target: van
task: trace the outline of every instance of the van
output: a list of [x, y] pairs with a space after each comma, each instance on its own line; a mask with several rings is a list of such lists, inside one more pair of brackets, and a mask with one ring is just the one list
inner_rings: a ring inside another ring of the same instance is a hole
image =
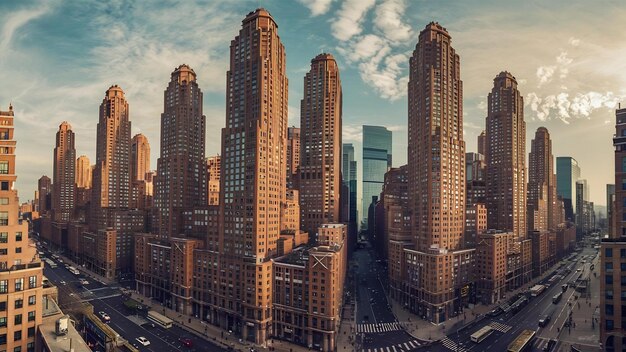
[[547, 325], [550, 321], [551, 320], [551, 316], [548, 314], [546, 314], [539, 319], [538, 323], [539, 327], [543, 327], [547, 326]]

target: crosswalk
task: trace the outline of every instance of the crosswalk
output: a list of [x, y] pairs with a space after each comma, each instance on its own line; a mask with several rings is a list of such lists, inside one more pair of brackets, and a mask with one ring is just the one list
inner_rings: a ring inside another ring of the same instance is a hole
[[[545, 338], [541, 337], [538, 337], [535, 339], [534, 348], [537, 350], [543, 351], [545, 347], [547, 349], [550, 339]], [[556, 351], [556, 346], [552, 346], [552, 349], [549, 351]]]
[[470, 351], [469, 350], [461, 346], [460, 346], [455, 342], [451, 340], [446, 336], [441, 341], [444, 347], [445, 347], [453, 351], [462, 352]]
[[371, 333], [384, 332], [402, 330], [401, 326], [397, 321], [392, 323], [381, 323], [359, 324], [357, 326], [357, 333]]
[[499, 331], [503, 333], [505, 333], [512, 329], [512, 326], [511, 326], [497, 322], [491, 322], [493, 323], [489, 324], [494, 330]]
[[418, 340], [412, 340], [407, 342], [401, 343], [391, 346], [372, 348], [362, 349], [358, 352], [405, 352], [414, 350], [420, 347], [423, 344]]

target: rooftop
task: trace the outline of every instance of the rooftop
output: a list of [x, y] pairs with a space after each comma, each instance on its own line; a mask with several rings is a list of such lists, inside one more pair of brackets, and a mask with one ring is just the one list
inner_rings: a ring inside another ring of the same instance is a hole
[[56, 326], [56, 322], [59, 318], [64, 317], [63, 313], [59, 308], [55, 301], [44, 296], [44, 310], [42, 323], [38, 327], [41, 338], [48, 350], [59, 352], [67, 352], [71, 351], [78, 352], [90, 352], [91, 350], [82, 338], [71, 322], [68, 325], [68, 329], [67, 334], [61, 336], [57, 336], [55, 330]]

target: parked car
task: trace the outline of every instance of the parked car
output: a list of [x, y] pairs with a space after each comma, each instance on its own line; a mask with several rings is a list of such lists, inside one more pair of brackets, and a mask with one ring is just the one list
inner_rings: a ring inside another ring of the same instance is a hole
[[150, 341], [146, 338], [142, 336], [139, 337], [135, 339], [140, 343], [140, 344], [144, 346], [148, 346], [150, 345]]

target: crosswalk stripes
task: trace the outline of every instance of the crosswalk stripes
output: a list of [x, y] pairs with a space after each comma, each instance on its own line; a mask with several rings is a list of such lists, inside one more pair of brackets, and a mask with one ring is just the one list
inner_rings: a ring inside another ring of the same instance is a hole
[[402, 326], [397, 322], [391, 323], [381, 323], [359, 324], [357, 326], [357, 333], [373, 333], [382, 332], [395, 331], [402, 330]]
[[453, 351], [464, 352], [468, 351], [467, 349], [463, 347], [459, 347], [455, 342], [451, 340], [447, 337], [444, 337], [441, 341], [444, 347], [445, 347]]
[[[404, 352], [411, 351], [418, 348], [422, 344], [417, 340], [412, 340], [407, 342], [401, 343], [392, 346], [373, 348], [369, 349], [363, 349], [359, 351], [363, 352]], [[468, 350], [462, 348], [458, 350], [464, 352]]]
[[511, 328], [512, 330], [512, 326], [511, 326], [497, 322], [491, 322], [493, 323], [489, 324], [493, 329], [501, 332], [504, 333], [508, 332]]
[[550, 339], [545, 338], [541, 337], [537, 337], [535, 340], [535, 344], [534, 347], [539, 350], [544, 350], [544, 346], [545, 348], [548, 344], [550, 340]]

